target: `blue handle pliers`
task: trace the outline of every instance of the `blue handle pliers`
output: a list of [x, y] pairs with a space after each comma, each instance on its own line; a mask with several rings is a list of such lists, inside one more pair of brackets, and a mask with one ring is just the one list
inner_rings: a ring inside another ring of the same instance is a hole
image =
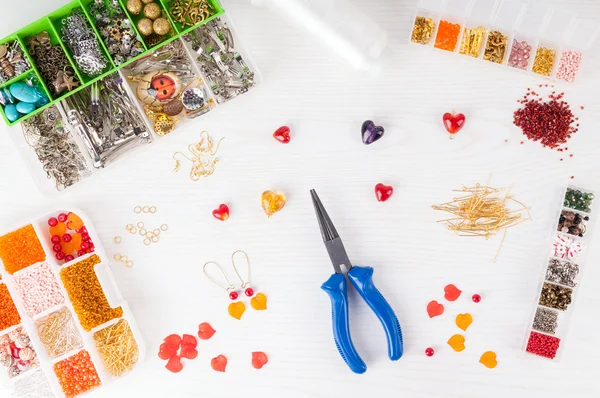
[[398, 360], [403, 354], [403, 344], [401, 328], [398, 320], [392, 308], [374, 285], [372, 278], [374, 271], [372, 267], [355, 266], [351, 264], [342, 242], [335, 228], [315, 190], [311, 190], [312, 199], [323, 239], [333, 265], [335, 272], [321, 287], [330, 297], [332, 308], [332, 318], [334, 339], [339, 352], [343, 359], [354, 373], [360, 374], [365, 373], [367, 369], [366, 365], [357, 352], [350, 336], [347, 291], [347, 285], [341, 266], [344, 265], [347, 270], [347, 276], [360, 295], [378, 317], [386, 333], [389, 358], [394, 361]]

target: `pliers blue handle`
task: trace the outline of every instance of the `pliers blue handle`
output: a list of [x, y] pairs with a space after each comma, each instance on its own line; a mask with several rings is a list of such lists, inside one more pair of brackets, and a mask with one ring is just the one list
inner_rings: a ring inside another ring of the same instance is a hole
[[[388, 345], [388, 357], [394, 361], [399, 360], [403, 353], [403, 345], [402, 334], [399, 322], [393, 310], [374, 284], [372, 278], [374, 270], [370, 267], [353, 266], [347, 276], [360, 295], [378, 317], [385, 331]], [[344, 275], [335, 273], [320, 287], [330, 296], [332, 308], [332, 318], [334, 339], [341, 356], [353, 372], [359, 374], [366, 372], [367, 368], [354, 346], [350, 335], [347, 290], [347, 284]]]

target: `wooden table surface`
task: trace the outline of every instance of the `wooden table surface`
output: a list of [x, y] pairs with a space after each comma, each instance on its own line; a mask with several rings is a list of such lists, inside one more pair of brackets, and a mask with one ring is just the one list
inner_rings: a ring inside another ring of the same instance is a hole
[[[512, 123], [512, 114], [527, 89], [545, 81], [531, 76], [407, 45], [416, 1], [364, 0], [356, 3], [389, 33], [391, 55], [386, 70], [374, 81], [353, 74], [294, 27], [244, 0], [223, 1], [264, 79], [256, 90], [184, 126], [142, 151], [127, 155], [98, 175], [61, 196], [48, 198], [39, 193], [8, 135], [21, 133], [19, 128], [0, 127], [0, 229], [54, 209], [78, 206], [91, 217], [107, 254], [125, 253], [136, 263], [132, 269], [113, 263], [114, 276], [146, 340], [147, 358], [135, 373], [94, 393], [94, 397], [350, 397], [373, 396], [468, 398], [516, 397], [531, 398], [595, 397], [599, 395], [600, 345], [595, 343], [599, 325], [600, 248], [591, 246], [561, 362], [555, 363], [524, 354], [521, 347], [533, 312], [562, 188], [570, 182], [599, 191], [600, 105], [597, 93], [600, 82], [598, 43], [584, 55], [587, 65], [576, 85], [558, 84], [580, 118], [581, 128], [568, 144], [571, 158], [528, 141]], [[311, 187], [318, 191], [355, 263], [375, 266], [375, 282], [396, 311], [403, 329], [405, 353], [399, 362], [388, 361], [384, 333], [375, 316], [353, 291], [350, 295], [351, 328], [355, 345], [370, 369], [364, 376], [353, 375], [340, 358], [332, 338], [329, 300], [319, 287], [333, 271], [320, 236], [309, 195]], [[444, 217], [430, 206], [451, 199], [453, 190], [464, 184], [485, 183], [492, 173], [492, 185], [512, 187], [515, 197], [530, 207], [533, 220], [509, 230], [497, 263], [491, 262], [501, 239], [482, 240], [455, 237], [435, 221]], [[269, 310], [260, 313], [249, 308], [241, 322], [227, 316], [228, 297], [202, 275], [202, 265], [211, 259], [229, 267], [230, 254], [240, 248], [250, 254], [255, 290], [268, 294]], [[174, 174], [172, 155], [196, 140], [202, 129], [224, 139], [215, 175], [194, 183], [184, 173]], [[176, 375], [167, 372], [156, 354], [163, 337], [172, 333], [194, 333], [202, 321], [209, 321], [218, 332], [210, 341], [199, 343], [199, 356]], [[1, 37], [63, 5], [67, 1], [32, 0], [26, 3], [2, 0]], [[158, 213], [146, 221], [170, 226], [160, 243], [148, 248], [125, 232], [124, 226], [142, 218], [132, 212], [135, 205], [157, 205]], [[465, 311], [474, 316], [464, 352], [454, 353], [444, 342], [457, 331], [452, 318]], [[465, 292], [457, 302], [447, 304], [444, 316], [429, 320], [424, 307], [432, 299], [443, 301], [443, 286], [452, 282]], [[285, 209], [268, 220], [259, 207], [259, 195], [266, 189], [278, 189], [289, 197]], [[450, 141], [440, 122], [442, 113], [453, 109], [467, 114], [466, 128]], [[358, 132], [365, 118], [385, 126], [386, 136], [373, 146], [363, 146]], [[600, 4], [593, 0], [551, 1], [587, 17], [600, 18]], [[377, 203], [372, 190], [377, 182], [394, 185], [395, 194], [387, 203]], [[292, 143], [284, 147], [270, 137], [273, 131], [284, 123], [292, 127]], [[260, 372], [250, 366], [251, 351], [267, 351], [271, 362]], [[498, 353], [499, 367], [491, 371], [478, 363], [479, 355], [488, 349]], [[220, 202], [231, 205], [231, 219], [223, 224], [213, 219], [210, 213]], [[226, 374], [211, 371], [210, 359], [220, 353], [230, 358]], [[482, 302], [474, 305], [469, 298], [474, 293], [482, 294]], [[428, 345], [437, 349], [434, 358], [423, 355]], [[120, 246], [112, 241], [117, 234], [124, 237]]]

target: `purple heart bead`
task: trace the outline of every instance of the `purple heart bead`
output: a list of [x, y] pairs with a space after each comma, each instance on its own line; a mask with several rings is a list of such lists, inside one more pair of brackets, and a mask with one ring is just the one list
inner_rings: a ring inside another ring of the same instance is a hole
[[367, 119], [363, 124], [361, 130], [362, 138], [364, 145], [369, 145], [380, 139], [384, 134], [385, 131], [383, 127], [375, 125], [373, 121]]

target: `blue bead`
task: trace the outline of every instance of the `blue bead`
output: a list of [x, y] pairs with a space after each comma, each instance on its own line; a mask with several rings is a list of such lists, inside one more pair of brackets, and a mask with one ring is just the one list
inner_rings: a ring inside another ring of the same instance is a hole
[[20, 82], [15, 83], [11, 84], [9, 90], [13, 97], [20, 101], [28, 103], [35, 103], [39, 98], [39, 97], [34, 88], [24, 83]]
[[35, 110], [36, 108], [35, 104], [31, 103], [24, 102], [20, 102], [16, 105], [16, 109], [19, 113], [23, 114], [27, 114]]
[[8, 104], [8, 105], [4, 107], [4, 111], [7, 118], [10, 122], [13, 122], [19, 119], [20, 115], [16, 108], [14, 104]]

